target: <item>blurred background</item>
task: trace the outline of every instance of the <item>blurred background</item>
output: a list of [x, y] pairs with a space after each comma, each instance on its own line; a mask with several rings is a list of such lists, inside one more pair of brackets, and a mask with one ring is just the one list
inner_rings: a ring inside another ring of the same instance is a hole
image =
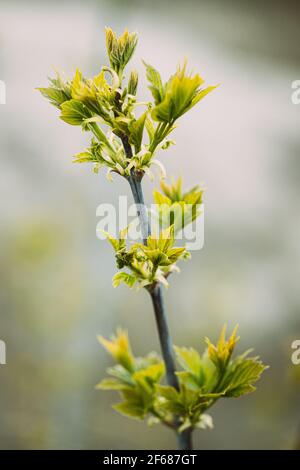
[[[161, 427], [147, 428], [144, 423], [123, 418], [109, 407], [118, 400], [117, 395], [94, 390], [94, 386], [104, 375], [111, 361], [96, 340], [96, 334], [110, 335], [118, 325], [128, 328], [135, 353], [141, 355], [159, 348], [151, 304], [146, 292], [134, 293], [125, 287], [113, 290], [111, 279], [116, 270], [110, 246], [96, 238], [96, 207], [103, 202], [117, 203], [119, 194], [130, 195], [126, 182], [116, 178], [114, 184], [108, 182], [103, 174], [95, 175], [88, 165], [72, 165], [72, 156], [84, 148], [88, 138], [76, 127], [69, 126], [58, 119], [57, 112], [33, 88], [46, 85], [54, 66], [71, 76], [78, 65], [87, 76], [96, 74], [105, 62], [104, 26], [110, 25], [120, 34], [126, 27], [139, 33], [139, 44], [132, 64], [143, 74], [142, 58], [157, 67], [166, 79], [186, 56], [193, 71], [199, 71], [209, 84], [221, 83], [220, 87], [183, 118], [174, 135], [177, 145], [161, 156], [169, 175], [181, 173], [187, 187], [203, 181], [207, 188], [205, 202], [205, 244], [172, 280], [166, 299], [174, 343], [203, 349], [205, 335], [215, 340], [224, 322], [230, 328], [239, 322], [241, 339], [238, 351], [252, 347], [270, 367], [259, 383], [257, 392], [237, 400], [222, 400], [213, 408], [214, 430], [195, 432], [195, 447], [202, 449], [283, 449], [300, 447], [300, 367], [291, 364], [291, 342], [300, 337], [299, 249], [300, 107], [291, 102], [291, 82], [300, 78], [300, 2], [267, 0], [143, 1], [16, 1], [0, 0], [0, 78], [7, 86], [7, 105], [0, 105], [1, 207], [0, 242], [0, 338], [7, 343], [7, 365], [0, 367], [0, 448], [5, 449], [136, 449], [173, 448], [175, 436]], [[149, 97], [145, 81], [141, 77], [138, 98]], [[151, 195], [153, 184], [145, 181], [147, 200]]]

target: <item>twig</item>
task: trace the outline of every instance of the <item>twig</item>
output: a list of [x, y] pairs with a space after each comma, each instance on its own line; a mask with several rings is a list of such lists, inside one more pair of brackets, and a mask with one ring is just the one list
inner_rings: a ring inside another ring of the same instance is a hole
[[[153, 305], [163, 359], [165, 363], [167, 378], [167, 383], [179, 390], [179, 384], [178, 379], [175, 373], [176, 369], [173, 355], [172, 340], [168, 325], [167, 316], [162, 293], [161, 286], [157, 283], [153, 288], [149, 290]], [[130, 177], [128, 179], [136, 206], [137, 206], [137, 211], [140, 222], [143, 242], [146, 246], [147, 243], [147, 239], [150, 233], [150, 229], [147, 211], [144, 201], [143, 191], [141, 181], [143, 175], [137, 174], [133, 170]], [[192, 433], [190, 429], [188, 429], [180, 433], [178, 431], [178, 423], [176, 423], [175, 428], [178, 439], [179, 448], [183, 450], [192, 450]], [[127, 138], [125, 135], [122, 139], [123, 146], [128, 159], [132, 157], [132, 150]]]

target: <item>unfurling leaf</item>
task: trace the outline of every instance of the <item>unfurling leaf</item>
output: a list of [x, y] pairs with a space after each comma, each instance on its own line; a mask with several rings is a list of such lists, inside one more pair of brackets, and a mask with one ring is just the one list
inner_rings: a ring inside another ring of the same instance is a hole
[[110, 28], [106, 28], [106, 46], [109, 59], [111, 67], [120, 75], [131, 58], [135, 50], [137, 43], [138, 38], [136, 33], [130, 33], [126, 29], [121, 36], [117, 37], [116, 33]]
[[61, 114], [60, 118], [67, 123], [73, 125], [82, 125], [85, 119], [91, 118], [91, 114], [87, 107], [81, 102], [72, 98], [71, 100], [66, 102], [62, 103], [61, 108]]
[[132, 95], [136, 95], [138, 83], [138, 74], [136, 70], [132, 70], [128, 81], [128, 93]]
[[64, 79], [57, 70], [56, 72], [56, 78], [49, 78], [50, 86], [46, 88], [37, 88], [45, 98], [49, 99], [50, 103], [60, 109], [61, 104], [71, 99], [70, 81]]
[[96, 386], [97, 389], [110, 390], [115, 390], [119, 392], [123, 401], [114, 406], [117, 411], [131, 418], [143, 419], [151, 416], [155, 418], [155, 422], [161, 422], [170, 424], [176, 422], [180, 433], [187, 429], [201, 428], [199, 429], [213, 428], [212, 418], [205, 412], [218, 400], [224, 397], [237, 397], [255, 390], [254, 385], [266, 368], [257, 357], [247, 358], [249, 351], [235, 358], [231, 357], [237, 340], [235, 330], [228, 340], [225, 339], [225, 329], [223, 329], [216, 347], [219, 352], [229, 351], [221, 371], [219, 364], [209, 352], [205, 351], [201, 356], [194, 348], [174, 347], [177, 360], [182, 369], [176, 372], [179, 382], [179, 389], [173, 386], [160, 384], [165, 372], [164, 363], [155, 355], [149, 355], [144, 358], [135, 358], [132, 354], [127, 335], [120, 330], [116, 337], [109, 341], [101, 339], [102, 343], [119, 364], [107, 370], [112, 378], [106, 378]]
[[[108, 369], [108, 373], [113, 378], [107, 378], [101, 381], [96, 387], [97, 389], [110, 390], [115, 390], [119, 392], [123, 401], [113, 406], [115, 410], [131, 418], [143, 419], [153, 412], [156, 418], [157, 414], [154, 410], [156, 406], [156, 385], [163, 379], [165, 372], [165, 365], [154, 353], [142, 358], [136, 358], [132, 354], [128, 339], [127, 334], [119, 330], [116, 337], [112, 338], [112, 342], [100, 337], [100, 341], [117, 362], [117, 365]], [[128, 366], [128, 354], [129, 358], [130, 366]], [[124, 353], [127, 353], [124, 360]]]
[[113, 278], [113, 285], [114, 287], [118, 287], [121, 283], [125, 283], [128, 287], [132, 288], [135, 284], [137, 282], [137, 278], [133, 275], [123, 272], [117, 272]]
[[238, 326], [236, 326], [228, 340], [227, 341], [225, 337], [226, 333], [226, 324], [222, 329], [220, 337], [217, 344], [213, 345], [207, 337], [206, 342], [208, 346], [208, 355], [211, 360], [215, 365], [221, 372], [225, 369], [229, 362], [233, 351], [235, 346], [239, 339], [236, 335], [237, 330]]
[[182, 368], [187, 371], [192, 373], [196, 376], [200, 376], [201, 370], [202, 369], [201, 364], [201, 358], [199, 352], [192, 348], [186, 348], [174, 347], [177, 359]]
[[138, 119], [131, 122], [128, 127], [130, 134], [130, 143], [134, 145], [136, 154], [140, 151], [143, 137], [143, 133], [145, 124], [145, 121], [147, 117], [147, 111], [141, 115]]
[[128, 384], [124, 383], [123, 383], [119, 380], [115, 378], [105, 378], [98, 384], [97, 384], [95, 388], [98, 390], [115, 390], [119, 391], [120, 390], [126, 389], [130, 386]]
[[204, 190], [197, 186], [193, 187], [190, 191], [183, 192], [182, 187], [182, 179], [178, 178], [177, 182], [173, 180], [171, 184], [167, 184], [163, 179], [160, 184], [162, 191], [162, 193], [157, 190], [154, 190], [153, 195], [154, 200], [157, 205], [157, 209], [159, 221], [162, 227], [167, 227], [170, 225], [174, 225], [174, 231], [177, 233], [194, 221], [201, 213], [201, 207]]
[[63, 90], [54, 88], [53, 87], [50, 87], [46, 88], [37, 88], [37, 90], [39, 90], [43, 96], [49, 99], [50, 103], [59, 108], [60, 108], [61, 104], [62, 104], [70, 99], [70, 98]]
[[143, 419], [145, 416], [145, 409], [142, 402], [141, 402], [137, 399], [138, 400], [133, 399], [129, 401], [129, 400], [122, 402], [118, 403], [112, 406], [115, 410], [129, 418]]
[[238, 397], [245, 394], [250, 393], [256, 390], [255, 386], [253, 384], [258, 381], [262, 373], [267, 367], [257, 358], [250, 358], [238, 357], [230, 366], [223, 380], [221, 386], [226, 387], [225, 397]]
[[134, 371], [134, 361], [129, 342], [127, 331], [119, 329], [117, 332], [117, 335], [112, 337], [110, 341], [101, 336], [98, 337], [99, 342], [103, 345], [108, 352], [113, 356], [117, 363], [121, 364], [126, 370], [130, 371]]
[[164, 87], [162, 83], [161, 77], [159, 73], [155, 68], [148, 64], [144, 62], [144, 64], [146, 68], [146, 76], [148, 81], [150, 85], [149, 88], [151, 92], [154, 99], [155, 105], [158, 105], [163, 100], [164, 96]]
[[[152, 113], [152, 118], [157, 121], [168, 123], [174, 123], [178, 118], [184, 114], [194, 106], [205, 96], [214, 89], [217, 87], [215, 86], [211, 86], [205, 89], [201, 89], [200, 87], [205, 81], [197, 74], [193, 76], [186, 73], [186, 62], [181, 69], [179, 66], [176, 72], [163, 87], [163, 95], [161, 100], [156, 100]], [[162, 96], [157, 94], [157, 97]]]

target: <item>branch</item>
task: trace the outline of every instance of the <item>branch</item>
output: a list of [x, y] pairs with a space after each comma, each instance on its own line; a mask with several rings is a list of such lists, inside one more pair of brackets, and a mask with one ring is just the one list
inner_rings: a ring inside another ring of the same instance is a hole
[[141, 231], [144, 245], [147, 245], [147, 239], [150, 233], [150, 228], [149, 224], [148, 219], [147, 209], [144, 202], [144, 198], [142, 189], [141, 182], [138, 175], [136, 175], [132, 172], [131, 176], [128, 179], [137, 209], [137, 213], [140, 221], [141, 227]]
[[[166, 367], [167, 383], [179, 390], [179, 384], [178, 379], [175, 373], [176, 369], [173, 354], [172, 340], [168, 326], [167, 315], [163, 299], [161, 286], [157, 282], [149, 292], [152, 300], [163, 358]], [[145, 245], [147, 244], [147, 239], [150, 233], [150, 228], [148, 218], [147, 209], [145, 205], [141, 181], [143, 175], [137, 173], [133, 170], [128, 180], [131, 188], [141, 226], [142, 238]], [[178, 422], [176, 422], [175, 427], [177, 434], [179, 447], [183, 450], [192, 450], [192, 433], [189, 428], [181, 433], [178, 432]], [[127, 158], [132, 158], [132, 150], [126, 135], [122, 139], [123, 145]]]

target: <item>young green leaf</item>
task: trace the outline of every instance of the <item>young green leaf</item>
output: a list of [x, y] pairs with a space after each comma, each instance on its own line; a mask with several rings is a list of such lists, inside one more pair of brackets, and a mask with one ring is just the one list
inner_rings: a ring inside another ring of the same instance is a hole
[[128, 81], [128, 93], [135, 96], [137, 92], [138, 82], [138, 74], [136, 70], [132, 70]]
[[63, 90], [54, 88], [53, 87], [50, 87], [46, 88], [37, 88], [37, 90], [39, 90], [43, 96], [49, 99], [50, 103], [59, 108], [62, 104], [70, 99], [70, 98]]
[[131, 121], [128, 127], [130, 134], [130, 142], [135, 148], [135, 153], [138, 153], [141, 149], [141, 147], [143, 136], [144, 127], [148, 112], [146, 110], [146, 112], [142, 114], [139, 118], [139, 119]]
[[118, 287], [121, 283], [125, 283], [129, 288], [135, 287], [134, 286], [137, 281], [137, 278], [133, 275], [123, 272], [119, 272], [115, 274], [113, 278], [113, 287]]
[[99, 342], [103, 345], [106, 350], [113, 356], [117, 363], [121, 365], [127, 370], [131, 372], [135, 369], [134, 360], [128, 338], [128, 335], [126, 331], [120, 329], [117, 331], [117, 335], [112, 337], [110, 341], [101, 336], [98, 337]]
[[145, 418], [146, 412], [146, 411], [142, 403], [137, 399], [138, 400], [129, 400], [122, 402], [119, 403], [112, 406], [113, 408], [114, 409], [123, 415], [130, 418], [141, 419]]
[[174, 123], [178, 118], [184, 114], [194, 106], [205, 96], [214, 89], [217, 87], [215, 86], [211, 86], [205, 89], [200, 89], [201, 84], [205, 81], [197, 74], [193, 76], [186, 73], [186, 62], [183, 67], [179, 67], [174, 75], [169, 79], [164, 88], [164, 95], [162, 100], [156, 103], [156, 105], [153, 109], [152, 114], [153, 119], [160, 122], [170, 123]]
[[221, 386], [226, 388], [225, 397], [238, 397], [245, 394], [250, 393], [256, 390], [255, 386], [253, 384], [257, 382], [261, 376], [262, 372], [267, 368], [258, 358], [248, 358], [240, 357], [235, 360], [230, 366], [222, 382]]
[[119, 380], [115, 378], [105, 378], [98, 384], [97, 384], [95, 388], [98, 390], [114, 390], [118, 391], [126, 389], [128, 389], [129, 385], [120, 380]]
[[90, 118], [91, 114], [87, 107], [81, 102], [72, 98], [71, 100], [66, 102], [62, 103], [61, 108], [61, 113], [60, 118], [65, 122], [72, 125], [82, 125], [85, 119]]
[[138, 39], [136, 33], [130, 33], [126, 29], [121, 36], [117, 37], [115, 32], [110, 28], [106, 28], [106, 46], [109, 59], [112, 69], [116, 71], [120, 75], [131, 58], [135, 50], [137, 43]]
[[236, 326], [228, 340], [227, 341], [225, 337], [226, 333], [226, 324], [222, 329], [220, 337], [217, 344], [213, 345], [207, 337], [206, 342], [208, 346], [208, 355], [211, 360], [217, 368], [221, 373], [225, 370], [229, 362], [234, 349], [239, 339], [236, 334], [238, 326]]
[[162, 83], [161, 77], [159, 73], [155, 68], [148, 64], [144, 62], [144, 64], [146, 68], [146, 76], [148, 81], [150, 85], [149, 88], [151, 92], [154, 99], [155, 105], [157, 105], [162, 102], [162, 101], [164, 97], [164, 87]]

